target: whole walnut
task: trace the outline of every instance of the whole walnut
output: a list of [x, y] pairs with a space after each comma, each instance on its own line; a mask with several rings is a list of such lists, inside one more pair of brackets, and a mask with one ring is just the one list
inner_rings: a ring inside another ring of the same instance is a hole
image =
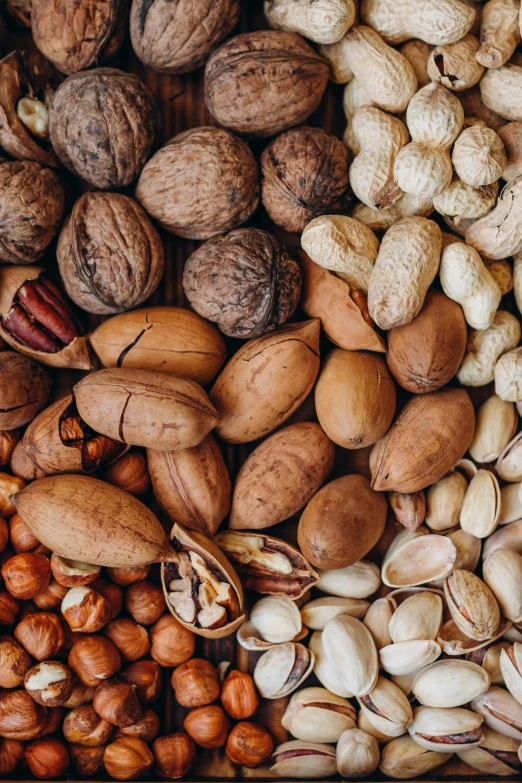
[[61, 183], [55, 172], [31, 161], [13, 161], [0, 164], [0, 262], [15, 264], [30, 264], [41, 258], [47, 246], [57, 232], [64, 208], [64, 191]]
[[133, 0], [130, 22], [130, 29], [132, 45], [138, 58], [151, 70], [166, 73], [184, 73], [198, 68], [205, 62], [209, 55], [233, 29], [238, 21], [240, 8], [239, 0], [176, 0]]
[[158, 151], [144, 167], [136, 189], [136, 198], [142, 205], [164, 228], [182, 237], [197, 239], [206, 239], [234, 228], [245, 222], [257, 208], [259, 198], [258, 168], [254, 157], [246, 143], [225, 129], [210, 127], [190, 129], [178, 135]]
[[272, 220], [289, 232], [301, 232], [312, 219], [323, 214], [346, 213], [351, 201], [348, 173], [349, 163], [348, 150], [339, 139], [319, 128], [299, 127], [285, 132], [270, 143], [261, 156], [262, 182], [262, 201]]
[[242, 338], [251, 338], [276, 328], [287, 321], [294, 312], [300, 297], [301, 279], [299, 268], [296, 262], [274, 236], [260, 229], [249, 228], [235, 230], [226, 235], [211, 239], [195, 251], [186, 262], [183, 278], [184, 291], [190, 303], [198, 314], [216, 323], [221, 331], [228, 336]]
[[326, 61], [297, 34], [270, 30], [261, 30], [238, 35], [226, 42], [211, 55], [205, 68], [205, 99], [207, 107], [219, 123], [239, 133], [261, 136], [269, 136], [305, 121], [318, 107], [328, 81], [330, 69]]
[[[116, 28], [120, 17], [125, 17], [126, 0], [82, 0], [38, 0], [32, 4], [31, 27], [34, 40], [40, 51], [64, 73], [71, 74], [88, 68], [115, 53], [113, 38], [119, 34]], [[123, 36], [118, 36], [120, 46], [123, 41]]]
[[68, 295], [78, 305], [88, 312], [99, 314], [110, 314], [117, 313], [136, 307], [151, 295], [157, 287], [162, 277], [164, 265], [164, 254], [161, 239], [139, 204], [126, 196], [114, 193], [87, 192], [77, 201], [59, 236], [57, 251], [57, 258], [62, 279]]
[[69, 76], [54, 95], [49, 117], [50, 137], [53, 148], [63, 164], [75, 174], [99, 189], [119, 188], [130, 184], [136, 179], [150, 153], [155, 140], [159, 120], [157, 108], [150, 89], [134, 75], [111, 68], [100, 68]]

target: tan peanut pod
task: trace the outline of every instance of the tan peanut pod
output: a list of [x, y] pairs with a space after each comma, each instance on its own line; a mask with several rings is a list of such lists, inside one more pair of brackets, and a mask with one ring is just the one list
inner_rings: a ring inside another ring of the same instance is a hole
[[498, 310], [491, 326], [483, 331], [471, 330], [468, 337], [466, 354], [457, 375], [458, 380], [465, 386], [482, 386], [492, 382], [494, 378], [496, 364], [501, 355], [514, 348], [518, 345], [521, 335], [521, 328], [518, 319], [506, 311]]
[[492, 259], [504, 259], [517, 253], [522, 249], [522, 175], [519, 175], [505, 186], [495, 208], [489, 214], [478, 220], [466, 231], [466, 242], [482, 255]]
[[356, 77], [361, 80], [370, 97], [379, 108], [395, 113], [404, 111], [417, 88], [417, 80], [412, 67], [406, 58], [386, 44], [375, 30], [364, 26], [355, 26], [347, 33], [345, 46], [346, 62]]
[[280, 30], [299, 33], [306, 38], [320, 44], [332, 44], [340, 40], [354, 23], [356, 10], [354, 0], [308, 0], [304, 3], [299, 0], [265, 0], [264, 11], [270, 27]]
[[383, 210], [369, 207], [363, 204], [357, 204], [352, 211], [352, 216], [375, 231], [386, 230], [403, 218], [413, 216], [429, 217], [434, 211], [433, 199], [414, 196], [404, 193], [395, 203]]
[[430, 79], [439, 83], [453, 91], [462, 91], [470, 88], [479, 82], [484, 72], [484, 66], [480, 65], [475, 58], [480, 44], [476, 37], [469, 34], [455, 43], [437, 46], [430, 54], [427, 65], [427, 69]]
[[484, 264], [477, 251], [462, 242], [456, 241], [444, 248], [442, 252], [440, 268], [440, 279], [443, 290], [446, 295], [461, 305], [467, 322], [473, 329], [484, 330], [491, 326], [501, 299], [501, 290]]
[[330, 64], [330, 80], [338, 84], [345, 84], [353, 79], [353, 73], [347, 64], [345, 52], [346, 40], [344, 36], [340, 40], [332, 44], [324, 44], [319, 46], [319, 52], [324, 59]]
[[456, 95], [464, 109], [466, 116], [475, 117], [485, 122], [486, 126], [491, 128], [497, 132], [506, 124], [506, 120], [494, 111], [486, 106], [482, 98], [480, 84], [472, 88]]
[[409, 0], [363, 0], [360, 11], [364, 21], [378, 31], [386, 41], [395, 45], [411, 38], [417, 38], [435, 45], [453, 43], [461, 39], [472, 28], [475, 18], [475, 11], [460, 0], [417, 0], [413, 3]]
[[420, 312], [428, 289], [438, 271], [442, 241], [441, 230], [434, 222], [421, 217], [409, 217], [397, 222], [385, 234], [377, 257], [368, 292], [368, 305], [371, 316], [380, 328], [388, 329], [408, 323]]
[[518, 402], [522, 401], [522, 348], [516, 348], [502, 355], [498, 360], [495, 367], [495, 390], [497, 395], [503, 400], [514, 402]]
[[502, 178], [508, 182], [522, 173], [522, 122], [511, 122], [498, 129], [497, 132], [504, 145], [507, 159], [506, 164], [502, 173]]
[[399, 51], [403, 54], [413, 67], [418, 82], [419, 88], [427, 85], [431, 80], [428, 71], [428, 60], [433, 49], [433, 46], [424, 42], [419, 39], [412, 39], [403, 44]]
[[487, 70], [481, 80], [480, 87], [483, 103], [506, 120], [522, 120], [522, 66], [508, 63], [498, 68]]
[[487, 68], [492, 69], [497, 68], [505, 64], [511, 57], [521, 39], [519, 25], [520, 0], [488, 0], [482, 9], [481, 28], [481, 44], [476, 56], [477, 61]]
[[500, 138], [492, 129], [477, 124], [464, 130], [457, 139], [453, 147], [452, 160], [455, 169], [459, 177], [465, 182], [475, 187], [491, 184], [500, 178], [506, 164], [506, 156], [503, 144]]
[[350, 167], [349, 174], [350, 183], [355, 194], [362, 203], [372, 208], [384, 208], [394, 203], [403, 194], [394, 179], [394, 164], [397, 153], [407, 144], [409, 136], [406, 128], [401, 121], [374, 107], [365, 107], [357, 109], [352, 118], [351, 133], [355, 138], [359, 151]]
[[489, 213], [496, 203], [499, 188], [497, 182], [479, 187], [474, 187], [461, 180], [458, 176], [454, 175], [450, 185], [441, 193], [433, 198], [433, 205], [439, 214], [451, 217], [458, 225], [462, 218], [468, 218], [477, 219]]
[[359, 108], [367, 106], [375, 106], [364, 86], [359, 79], [354, 77], [346, 86], [343, 95], [343, 109], [348, 123], [343, 136], [343, 143], [352, 151], [354, 155], [358, 154], [360, 150], [359, 142], [353, 133], [351, 121], [355, 112]]
[[515, 301], [519, 312], [522, 313], [522, 255], [519, 251], [517, 254], [514, 254], [513, 277]]

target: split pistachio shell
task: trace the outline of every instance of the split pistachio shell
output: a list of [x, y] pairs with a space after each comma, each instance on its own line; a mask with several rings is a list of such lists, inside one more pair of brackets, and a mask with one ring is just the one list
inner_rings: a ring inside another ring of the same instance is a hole
[[488, 586], [477, 576], [462, 569], [455, 569], [444, 581], [444, 590], [449, 610], [454, 621], [463, 634], [473, 639], [481, 641], [493, 638], [498, 628], [500, 621], [500, 611], [496, 599]]
[[[264, 639], [251, 621], [245, 621], [239, 628], [236, 635], [239, 645], [246, 650], [256, 652], [263, 652], [277, 645], [275, 643]], [[302, 628], [298, 634], [289, 641], [297, 642], [303, 639], [307, 634], [307, 628]]]
[[440, 645], [444, 653], [451, 656], [469, 654], [487, 646], [506, 634], [512, 625], [511, 621], [501, 617], [499, 625], [493, 638], [479, 641], [468, 636], [460, 630], [454, 621], [450, 620], [443, 625], [439, 631], [437, 641]]
[[264, 640], [277, 644], [291, 641], [299, 634], [302, 628], [301, 616], [298, 608], [294, 602], [285, 596], [266, 596], [257, 602], [252, 608], [250, 615], [250, 621]]
[[522, 519], [510, 523], [499, 528], [485, 541], [482, 553], [482, 559], [486, 560], [495, 550], [500, 548], [509, 549], [522, 554]]
[[379, 655], [382, 668], [390, 674], [396, 674], [400, 675], [408, 673], [428, 665], [436, 660], [441, 655], [441, 648], [437, 642], [432, 640], [414, 640], [401, 642], [384, 647], [380, 650]]
[[463, 474], [458, 471], [453, 471], [431, 486], [427, 494], [426, 523], [433, 532], [444, 532], [455, 527], [459, 522], [461, 510], [468, 487], [468, 482]]
[[493, 686], [471, 702], [471, 709], [483, 717], [485, 725], [522, 743], [522, 705], [505, 689]]
[[468, 482], [477, 474], [478, 468], [472, 460], [467, 458], [462, 458], [457, 462], [455, 466], [455, 470], [459, 472], [466, 478]]
[[370, 693], [357, 699], [360, 707], [371, 724], [381, 732], [389, 736], [396, 737], [400, 736], [406, 732], [413, 719], [411, 705], [404, 693], [391, 681], [379, 675], [376, 685]]
[[380, 759], [380, 754], [378, 742], [376, 738], [357, 728], [353, 728], [344, 732], [339, 739], [336, 750], [338, 772], [342, 777], [347, 779], [365, 777], [369, 776], [377, 769]]
[[485, 775], [506, 776], [512, 776], [521, 770], [521, 761], [518, 756], [519, 742], [487, 727], [483, 727], [484, 739], [481, 745], [470, 750], [457, 753], [459, 759]]
[[522, 705], [522, 644], [516, 643], [507, 649], [502, 649], [500, 657], [500, 666], [504, 681], [509, 691], [516, 700]]
[[456, 555], [456, 550], [451, 540], [445, 537], [428, 533], [427, 529], [422, 527], [415, 531], [404, 530], [395, 538], [387, 552], [382, 565], [382, 580], [386, 585], [397, 588], [419, 585], [442, 578], [452, 570]]
[[441, 597], [435, 593], [426, 591], [412, 595], [400, 604], [391, 618], [389, 625], [390, 640], [395, 643], [416, 640], [435, 640], [442, 622], [443, 603]]
[[522, 481], [522, 432], [520, 432], [510, 441], [500, 455], [495, 466], [498, 476], [505, 481], [510, 482], [518, 482]]
[[491, 471], [480, 469], [470, 483], [461, 509], [460, 524], [462, 529], [478, 538], [484, 538], [491, 534], [496, 527], [500, 513], [500, 490], [497, 479]]
[[314, 653], [302, 645], [291, 642], [287, 642], [273, 647], [263, 654], [256, 664], [253, 676], [256, 685], [261, 696], [267, 699], [275, 699], [288, 695], [298, 688], [306, 679], [312, 671], [314, 664]]
[[312, 687], [299, 690], [292, 696], [281, 721], [282, 725], [293, 736], [301, 741], [337, 742], [342, 733], [347, 730], [355, 727], [356, 712], [349, 701], [332, 693], [325, 688]]
[[470, 702], [476, 697], [488, 689], [490, 685], [490, 678], [486, 671], [479, 665], [468, 661], [447, 659], [437, 661], [422, 670], [415, 679], [412, 688], [413, 694], [422, 705], [444, 708], [460, 707]]
[[522, 555], [510, 549], [498, 548], [486, 559], [483, 565], [483, 578], [495, 597], [504, 616], [515, 623], [522, 623]]
[[478, 463], [486, 463], [495, 461], [504, 450], [516, 431], [518, 417], [516, 409], [513, 403], [502, 399], [496, 394], [487, 400], [478, 410], [476, 416], [475, 433], [469, 449], [470, 456]]
[[393, 598], [388, 596], [377, 600], [371, 604], [363, 620], [364, 625], [368, 628], [374, 640], [377, 650], [392, 643], [392, 640], [389, 631], [389, 623], [397, 605]]
[[480, 745], [484, 737], [481, 728], [483, 720], [482, 716], [464, 708], [450, 708], [450, 709], [421, 706], [414, 711], [414, 718], [409, 730], [411, 737], [418, 743], [429, 750], [450, 753], [461, 751]]
[[505, 682], [500, 663], [502, 651], [507, 649], [510, 647], [510, 643], [506, 641], [503, 641], [495, 644], [485, 650], [482, 660], [482, 666], [489, 675], [492, 685], [504, 686]]
[[517, 483], [508, 484], [501, 489], [501, 504], [500, 513], [498, 521], [498, 525], [504, 525], [522, 518], [522, 503], [519, 496], [522, 485], [522, 481]]
[[347, 614], [361, 620], [364, 618], [370, 605], [369, 602], [360, 599], [344, 598], [336, 596], [327, 596], [310, 601], [304, 605], [301, 611], [301, 617], [303, 625], [314, 630], [323, 630], [328, 621], [339, 615]]
[[340, 673], [331, 667], [326, 657], [322, 640], [322, 631], [315, 631], [312, 635], [309, 642], [309, 648], [314, 656], [314, 673], [322, 685], [328, 690], [335, 694], [344, 698], [352, 698], [353, 695], [341, 679]]
[[522, 643], [522, 624], [518, 626], [511, 624], [509, 628], [504, 632], [503, 637], [505, 640], [512, 644], [517, 643]]
[[406, 780], [419, 777], [431, 771], [448, 760], [448, 754], [440, 751], [431, 751], [423, 747], [416, 742], [407, 734], [392, 741], [383, 748], [381, 756], [380, 771], [391, 778]]
[[461, 569], [473, 572], [476, 568], [480, 558], [481, 550], [481, 541], [473, 535], [459, 528], [448, 535], [448, 536], [453, 543], [457, 551], [457, 556], [455, 561], [454, 568]]
[[393, 738], [381, 732], [373, 726], [368, 719], [361, 709], [358, 714], [357, 721], [357, 727], [363, 731], [364, 731], [377, 739], [379, 743], [385, 743], [389, 742]]
[[356, 696], [362, 696], [370, 692], [376, 683], [378, 675], [378, 654], [372, 636], [362, 622], [350, 616], [342, 615], [331, 620], [326, 624], [322, 637], [322, 641], [328, 664], [333, 668], [346, 689]]
[[277, 747], [273, 753], [274, 765], [269, 769], [276, 777], [286, 779], [290, 778], [305, 779], [324, 778], [336, 774], [337, 770], [336, 752], [334, 747], [327, 744], [312, 742], [305, 742], [298, 740], [292, 740]]
[[318, 570], [320, 577], [317, 586], [322, 591], [332, 595], [348, 598], [356, 598], [361, 599], [366, 598], [374, 593], [379, 589], [381, 581], [379, 568], [375, 564], [365, 560], [361, 560], [345, 568], [324, 571]]

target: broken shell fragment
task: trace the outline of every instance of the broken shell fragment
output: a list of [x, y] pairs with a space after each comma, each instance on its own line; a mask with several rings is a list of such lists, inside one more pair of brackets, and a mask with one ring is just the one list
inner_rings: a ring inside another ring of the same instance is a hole
[[[251, 621], [245, 621], [239, 628], [236, 635], [238, 643], [243, 649], [254, 652], [263, 652], [277, 645], [276, 643], [265, 640]], [[296, 642], [301, 640], [307, 635], [308, 629], [303, 627], [297, 635], [289, 641]]]
[[354, 694], [350, 692], [341, 679], [339, 672], [332, 668], [327, 660], [322, 640], [322, 631], [315, 631], [312, 635], [309, 642], [309, 650], [314, 654], [314, 673], [321, 684], [328, 690], [335, 694], [344, 698], [352, 698]]
[[505, 689], [493, 686], [471, 702], [471, 709], [482, 717], [486, 726], [505, 735], [522, 742], [522, 705]]
[[447, 659], [437, 661], [423, 669], [417, 675], [413, 683], [412, 692], [419, 702], [424, 706], [446, 708], [459, 707], [468, 703], [488, 689], [490, 685], [490, 678], [487, 672], [479, 665], [468, 661]]
[[319, 581], [316, 586], [321, 590], [329, 594], [347, 598], [356, 598], [361, 599], [366, 598], [376, 592], [381, 584], [380, 570], [377, 565], [366, 560], [361, 560], [347, 567], [325, 571], [318, 570], [319, 576]]
[[305, 779], [324, 778], [336, 774], [337, 770], [336, 752], [333, 746], [327, 744], [294, 740], [279, 745], [273, 753], [274, 765], [269, 769], [277, 778], [292, 778]]
[[353, 728], [344, 732], [339, 739], [336, 750], [338, 772], [344, 778], [350, 779], [354, 778], [367, 777], [373, 773], [379, 765], [380, 753], [377, 739], [371, 735], [357, 728]]
[[496, 528], [500, 513], [500, 489], [495, 475], [490, 470], [480, 469], [470, 482], [462, 506], [460, 516], [460, 524], [462, 529], [478, 538], [484, 538], [490, 535]]
[[451, 656], [469, 654], [489, 645], [507, 633], [512, 625], [511, 621], [501, 617], [499, 625], [493, 638], [479, 641], [468, 636], [462, 632], [453, 620], [446, 622], [440, 629], [437, 638], [437, 643], [441, 646], [444, 653]]
[[428, 773], [448, 760], [447, 753], [439, 751], [431, 751], [414, 741], [409, 734], [395, 739], [384, 747], [381, 755], [380, 772], [393, 778], [406, 780], [419, 777], [424, 774]]
[[500, 654], [500, 666], [504, 682], [507, 688], [514, 698], [522, 705], [522, 644], [516, 642], [511, 646], [502, 650]]
[[327, 662], [339, 678], [344, 687], [355, 696], [363, 696], [370, 692], [376, 683], [378, 675], [378, 654], [370, 632], [360, 621], [347, 615], [343, 615], [330, 620], [326, 625], [321, 635]]
[[281, 721], [282, 725], [293, 736], [302, 741], [337, 742], [342, 733], [347, 730], [355, 727], [356, 712], [349, 701], [332, 693], [325, 688], [312, 687], [299, 690], [292, 696]]
[[394, 588], [416, 586], [442, 578], [451, 572], [456, 558], [456, 549], [452, 542], [449, 538], [428, 533], [427, 529], [422, 527], [415, 531], [404, 530], [395, 538], [387, 552], [382, 565], [382, 579], [385, 584]]
[[481, 641], [493, 638], [499, 626], [500, 620], [500, 611], [496, 600], [491, 590], [479, 577], [463, 569], [456, 569], [445, 579], [444, 590], [449, 610], [454, 621], [461, 632], [472, 639]]
[[392, 737], [397, 737], [403, 735], [411, 724], [413, 717], [410, 703], [402, 691], [391, 681], [383, 677], [379, 676], [376, 684], [370, 693], [357, 699], [360, 707], [371, 724], [381, 732]]
[[497, 548], [483, 563], [483, 579], [495, 597], [502, 613], [506, 618], [516, 623], [522, 623], [522, 555], [510, 549]]
[[484, 738], [481, 728], [483, 721], [482, 716], [464, 708], [453, 708], [449, 709], [421, 706], [414, 711], [413, 722], [408, 730], [412, 738], [418, 743], [429, 750], [450, 753], [466, 750], [480, 745]]
[[389, 631], [389, 624], [392, 616], [397, 606], [395, 600], [387, 596], [373, 602], [369, 607], [363, 620], [364, 624], [369, 630], [373, 638], [378, 651], [383, 647], [393, 643]]
[[383, 647], [379, 652], [381, 667], [390, 674], [395, 675], [401, 675], [409, 673], [424, 667], [435, 661], [441, 655], [441, 648], [438, 643], [432, 640], [415, 640], [401, 642]]
[[368, 602], [360, 599], [344, 598], [336, 596], [326, 596], [311, 601], [305, 604], [301, 610], [301, 617], [303, 625], [314, 630], [323, 630], [327, 622], [337, 616], [347, 614], [360, 620], [364, 618], [370, 605]]
[[288, 695], [298, 688], [306, 679], [312, 671], [314, 664], [314, 653], [302, 644], [288, 642], [273, 647], [263, 654], [256, 664], [253, 675], [254, 681], [262, 697], [268, 699], [276, 699]]
[[427, 496], [426, 523], [431, 530], [438, 533], [447, 531], [457, 526], [459, 522], [461, 510], [468, 487], [468, 482], [462, 473], [458, 471], [452, 471], [430, 487]]
[[499, 477], [505, 481], [510, 482], [518, 482], [522, 481], [522, 432], [520, 432], [509, 442], [498, 458], [495, 468]]
[[485, 775], [511, 776], [522, 771], [522, 761], [518, 756], [519, 742], [487, 727], [483, 728], [484, 739], [481, 745], [472, 749], [456, 753], [459, 759]]
[[409, 597], [399, 605], [391, 618], [389, 625], [389, 632], [393, 643], [417, 640], [435, 640], [442, 623], [443, 604], [440, 596], [433, 592], [423, 591]]
[[294, 639], [302, 630], [301, 614], [295, 603], [285, 596], [266, 596], [254, 605], [250, 613], [250, 622], [257, 629], [264, 640], [277, 644], [288, 642]]

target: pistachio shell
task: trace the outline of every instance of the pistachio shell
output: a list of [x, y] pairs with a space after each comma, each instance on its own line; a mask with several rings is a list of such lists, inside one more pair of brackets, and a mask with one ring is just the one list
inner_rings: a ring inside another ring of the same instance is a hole
[[517, 759], [517, 752], [520, 744], [515, 740], [489, 728], [483, 727], [484, 739], [481, 745], [470, 750], [457, 753], [458, 758], [462, 761], [485, 775], [506, 776], [511, 776], [520, 771], [521, 765], [519, 760], [518, 766], [511, 763], [507, 764], [507, 759]]
[[315, 631], [312, 635], [309, 642], [309, 649], [314, 655], [314, 673], [322, 685], [331, 692], [339, 696], [347, 698], [352, 698], [353, 694], [345, 685], [343, 680], [341, 680], [340, 673], [330, 665], [326, 657], [322, 639], [322, 631]]
[[522, 432], [520, 432], [508, 443], [498, 458], [495, 468], [499, 477], [505, 481], [512, 482], [518, 482], [522, 481]]
[[481, 548], [481, 541], [471, 534], [459, 528], [448, 535], [448, 537], [453, 543], [457, 551], [457, 556], [454, 564], [454, 568], [459, 568], [473, 572], [475, 570], [480, 558]]
[[408, 734], [395, 739], [384, 747], [381, 756], [380, 771], [384, 774], [396, 779], [406, 779], [416, 778], [431, 771], [448, 760], [448, 754], [438, 751], [431, 751], [423, 747], [416, 742]]
[[[414, 740], [427, 749], [442, 752], [451, 753], [468, 749], [479, 745], [485, 737], [480, 729], [483, 720], [481, 716], [469, 710], [461, 708], [440, 708], [421, 706], [414, 711], [413, 721], [408, 731]], [[458, 735], [473, 732], [472, 742], [463, 737], [462, 743], [458, 741]], [[447, 737], [447, 742], [440, 741], [443, 737]], [[434, 738], [438, 738], [437, 742]]]
[[301, 614], [295, 603], [285, 596], [266, 596], [257, 602], [252, 608], [250, 614], [250, 620], [252, 624], [259, 632], [262, 638], [275, 644], [292, 641], [300, 632], [302, 628]]
[[500, 513], [498, 521], [498, 525], [504, 525], [522, 518], [522, 503], [519, 498], [520, 490], [522, 486], [522, 482], [508, 484], [502, 488], [500, 492], [501, 496], [500, 503]]
[[426, 666], [436, 660], [441, 655], [441, 649], [438, 643], [432, 640], [413, 640], [411, 641], [405, 641], [383, 647], [379, 652], [381, 667], [390, 674], [403, 675]]
[[379, 764], [380, 754], [377, 740], [372, 736], [357, 728], [353, 728], [344, 732], [339, 739], [336, 750], [338, 772], [344, 778], [350, 779], [369, 776], [376, 770]]
[[287, 642], [273, 647], [263, 654], [256, 664], [253, 675], [255, 683], [261, 696], [268, 699], [275, 699], [288, 695], [298, 688], [306, 679], [312, 671], [314, 664], [314, 653], [302, 645], [291, 642]]
[[437, 535], [430, 535], [425, 527], [413, 532], [405, 530], [396, 537], [385, 556], [382, 566], [382, 579], [385, 584], [392, 587], [405, 587], [419, 585], [442, 578], [451, 571], [457, 554], [455, 547], [449, 538]]
[[443, 606], [441, 596], [428, 591], [418, 593], [409, 597], [399, 605], [390, 620], [389, 629], [391, 640], [395, 643], [416, 640], [435, 640], [442, 622], [442, 616]]
[[[237, 631], [237, 640], [239, 644], [243, 649], [254, 652], [263, 652], [277, 645], [275, 643], [264, 639], [251, 621], [245, 621]], [[307, 628], [302, 628], [300, 632], [293, 638], [288, 641], [296, 642], [302, 640], [307, 634]]]
[[463, 569], [456, 569], [445, 579], [444, 590], [449, 610], [454, 621], [463, 634], [479, 641], [494, 638], [500, 622], [500, 611], [496, 600], [489, 587], [477, 576]]
[[378, 675], [378, 656], [372, 636], [368, 630], [359, 620], [343, 614], [331, 620], [326, 625], [322, 637], [322, 641], [328, 664], [335, 669], [337, 675], [347, 690], [357, 696], [362, 696], [370, 692], [375, 685]]
[[391, 681], [400, 688], [400, 689], [409, 700], [413, 702], [414, 698], [412, 691], [413, 683], [418, 673], [424, 669], [420, 669], [416, 669], [403, 675], [391, 675]]
[[516, 431], [518, 417], [516, 409], [513, 403], [502, 399], [497, 395], [493, 395], [477, 410], [475, 432], [469, 450], [470, 455], [477, 463], [488, 463], [496, 460], [510, 441]]
[[522, 705], [505, 689], [493, 686], [484, 693], [474, 699], [471, 703], [471, 710], [482, 716], [486, 726], [492, 729], [522, 742]]
[[291, 735], [302, 741], [323, 742], [337, 742], [342, 733], [348, 729], [355, 727], [355, 721], [356, 713], [349, 701], [332, 693], [325, 688], [311, 687], [300, 690], [292, 695], [281, 722], [284, 728], [288, 730]]
[[478, 538], [485, 538], [493, 532], [497, 524], [500, 513], [500, 490], [497, 479], [491, 471], [480, 469], [471, 481], [467, 490], [461, 510], [460, 517], [460, 524], [462, 529]]
[[505, 683], [501, 668], [500, 662], [502, 650], [504, 650], [510, 647], [510, 643], [507, 641], [503, 641], [489, 647], [483, 651], [479, 651], [484, 653], [482, 659], [481, 665], [489, 675], [492, 685], [504, 686]]
[[361, 599], [366, 598], [374, 593], [379, 589], [381, 582], [380, 571], [376, 564], [366, 560], [361, 560], [345, 568], [335, 569], [324, 571], [319, 570], [320, 579], [316, 586], [322, 591], [332, 595], [348, 598], [354, 598]]
[[490, 685], [490, 677], [482, 667], [468, 661], [447, 659], [437, 661], [423, 669], [418, 674], [413, 682], [412, 693], [422, 705], [445, 708], [459, 707], [470, 702], [476, 697], [488, 689]]
[[389, 742], [393, 738], [388, 736], [383, 733], [378, 731], [370, 722], [361, 709], [357, 717], [357, 724], [358, 728], [370, 735], [375, 737], [380, 744]]
[[485, 560], [498, 548], [510, 549], [522, 555], [522, 519], [512, 522], [497, 529], [492, 535], [488, 537], [484, 544], [482, 552], [482, 559]]
[[389, 736], [396, 737], [400, 736], [406, 732], [413, 719], [411, 706], [406, 696], [394, 683], [380, 675], [375, 686], [368, 695], [357, 699], [360, 707], [370, 722], [381, 732]]
[[443, 652], [448, 655], [461, 655], [470, 653], [480, 649], [490, 644], [498, 639], [505, 634], [512, 625], [511, 621], [501, 617], [499, 625], [495, 634], [492, 638], [486, 639], [481, 641], [471, 638], [461, 631], [453, 620], [446, 622], [439, 631], [437, 639], [438, 644], [442, 647]]
[[363, 621], [365, 625], [369, 630], [373, 638], [378, 651], [383, 647], [392, 643], [391, 637], [389, 631], [389, 623], [394, 611], [396, 607], [395, 601], [388, 596], [377, 600], [369, 606]]
[[433, 532], [444, 532], [453, 528], [459, 524], [461, 510], [468, 487], [468, 482], [462, 473], [458, 471], [452, 471], [430, 487], [427, 496], [426, 523]]
[[515, 642], [513, 646], [502, 650], [500, 656], [500, 666], [505, 684], [512, 696], [522, 705], [522, 644]]
[[301, 618], [304, 625], [314, 630], [323, 630], [327, 622], [337, 616], [347, 614], [361, 620], [363, 619], [370, 605], [367, 601], [349, 598], [343, 598], [335, 596], [328, 596], [313, 600], [305, 604], [301, 611]]
[[498, 548], [483, 562], [483, 578], [495, 597], [504, 616], [515, 623], [522, 623], [522, 556], [513, 550]]
[[273, 754], [275, 764], [270, 768], [270, 772], [278, 778], [287, 779], [291, 778], [306, 779], [322, 778], [334, 775], [338, 771], [334, 746], [326, 744], [293, 740], [285, 743], [277, 747]]

